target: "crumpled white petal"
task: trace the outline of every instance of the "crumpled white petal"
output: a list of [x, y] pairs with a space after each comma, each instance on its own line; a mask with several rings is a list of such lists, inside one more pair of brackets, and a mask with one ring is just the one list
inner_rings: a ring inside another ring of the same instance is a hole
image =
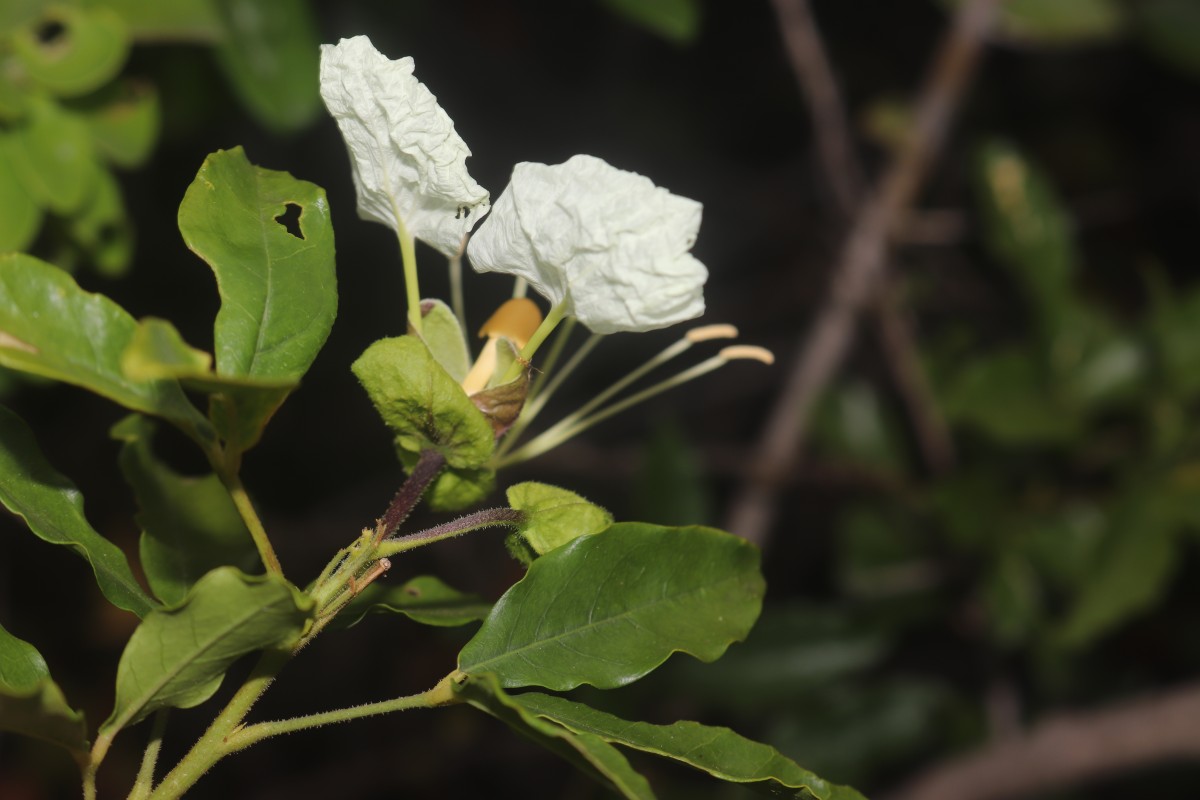
[[471, 153], [454, 129], [452, 120], [439, 106], [434, 95], [414, 77], [414, 60], [407, 57], [392, 61], [377, 51], [366, 36], [357, 36], [334, 45], [321, 45], [320, 92], [330, 113], [336, 120], [350, 152], [360, 218], [381, 222], [398, 230], [401, 222], [411, 235], [452, 256], [459, 252], [463, 237], [489, 208], [489, 194], [469, 176], [464, 162]]
[[477, 272], [496, 271], [520, 276], [553, 304], [566, 303], [565, 310], [595, 333], [652, 330], [697, 317], [704, 312], [703, 287], [708, 270], [688, 252], [698, 235], [702, 204], [670, 193], [639, 174], [620, 170], [595, 157], [578, 155], [557, 166], [522, 162], [515, 167], [511, 181], [468, 244], [468, 256]]

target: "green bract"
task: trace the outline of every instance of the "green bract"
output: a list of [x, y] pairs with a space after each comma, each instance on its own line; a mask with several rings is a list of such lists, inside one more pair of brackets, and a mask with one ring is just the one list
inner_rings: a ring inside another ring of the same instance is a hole
[[526, 516], [519, 526], [518, 531], [538, 555], [544, 554], [581, 536], [598, 533], [608, 528], [613, 522], [612, 516], [604, 509], [567, 490], [534, 482], [527, 482], [512, 486], [506, 491], [510, 507], [525, 512]]

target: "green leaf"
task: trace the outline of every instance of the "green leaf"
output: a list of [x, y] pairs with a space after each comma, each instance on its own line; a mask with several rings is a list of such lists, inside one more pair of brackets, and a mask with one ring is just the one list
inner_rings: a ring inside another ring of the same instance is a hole
[[380, 613], [402, 614], [417, 622], [431, 626], [450, 627], [465, 625], [484, 619], [491, 610], [492, 604], [477, 595], [460, 592], [433, 576], [417, 576], [398, 586], [389, 586], [376, 581], [355, 597], [337, 619], [340, 626], [349, 627], [356, 624], [369, 614]]
[[950, 385], [942, 390], [942, 406], [948, 420], [953, 423], [971, 426], [1000, 443], [1012, 445], [1068, 442], [1076, 436], [1083, 421], [1081, 416], [1063, 408], [1047, 390], [1038, 364], [1021, 350], [1015, 349], [974, 357], [954, 375]]
[[666, 725], [626, 721], [615, 716], [563, 698], [535, 692], [528, 692], [511, 697], [512, 701], [534, 715], [558, 724], [580, 735], [590, 734], [609, 742], [677, 760], [726, 781], [747, 784], [764, 793], [803, 800], [863, 800], [862, 795], [850, 788], [831, 784], [799, 766], [772, 747], [748, 739], [727, 728], [706, 726], [689, 720]]
[[212, 0], [173, 0], [166, 2], [159, 0], [87, 0], [86, 5], [102, 5], [111, 9], [121, 17], [133, 39], [140, 41], [213, 43], [219, 41], [224, 34], [222, 25]]
[[517, 697], [505, 693], [494, 675], [485, 674], [477, 676], [461, 676], [465, 679], [455, 685], [454, 690], [471, 705], [501, 720], [516, 732], [560, 756], [613, 792], [629, 800], [653, 800], [654, 795], [647, 781], [630, 766], [626, 758], [615, 748], [596, 735], [588, 733], [575, 733], [562, 726], [540, 718], [526, 710]]
[[425, 343], [433, 357], [454, 381], [461, 384], [470, 369], [471, 361], [465, 337], [457, 317], [445, 303], [436, 299], [421, 300], [422, 326], [421, 340]]
[[150, 418], [132, 414], [112, 428], [113, 437], [123, 442], [118, 462], [123, 474], [134, 490], [140, 511], [137, 520], [143, 532], [140, 544], [140, 559], [152, 590], [159, 599], [170, 606], [181, 602], [191, 587], [212, 569], [226, 565], [250, 568], [257, 565], [257, 552], [252, 539], [227, 490], [216, 476], [190, 477], [178, 474], [155, 456], [152, 446], [156, 425]]
[[604, 4], [613, 12], [669, 41], [681, 44], [689, 44], [694, 42], [699, 34], [701, 18], [701, 7], [698, 0], [603, 0]]
[[132, 379], [147, 381], [168, 379], [178, 380], [184, 387], [209, 395], [209, 417], [219, 436], [232, 448], [243, 452], [256, 444], [266, 423], [299, 382], [292, 379], [268, 379], [219, 376], [210, 371], [211, 356], [186, 344], [176, 329], [167, 321], [155, 318], [147, 318], [140, 321], [121, 362], [125, 374]]
[[[189, 187], [179, 210], [179, 228], [189, 248], [207, 262], [216, 276], [222, 302], [213, 333], [218, 376], [297, 380], [305, 374], [330, 332], [337, 306], [333, 232], [324, 191], [314, 184], [293, 178], [290, 174], [253, 166], [240, 147], [210, 154]], [[293, 223], [295, 234], [289, 231], [287, 214], [300, 214]]]
[[81, 115], [89, 130], [98, 152], [109, 161], [121, 167], [130, 168], [141, 166], [149, 157], [158, 138], [160, 126], [160, 106], [157, 92], [152, 83], [136, 80], [121, 80], [109, 84], [100, 90], [71, 103], [71, 107]]
[[1052, 321], [1062, 313], [1063, 308], [1073, 303], [1071, 279], [1078, 260], [1068, 214], [1046, 177], [1014, 148], [1002, 142], [992, 141], [979, 148], [975, 161], [976, 195], [982, 217], [986, 244], [991, 254], [1020, 280], [1044, 319]]
[[759, 614], [764, 587], [757, 549], [744, 540], [721, 531], [702, 527], [670, 528], [623, 522], [600, 534], [582, 537], [535, 560], [524, 578], [505, 592], [477, 634], [459, 653], [459, 669], [470, 674], [493, 672], [505, 688], [534, 685], [562, 691], [587, 683], [603, 689], [626, 685], [656, 668], [674, 652], [686, 652], [706, 662], [718, 659], [732, 642], [744, 639]]
[[132, 225], [128, 219], [119, 185], [113, 175], [105, 169], [98, 169], [95, 185], [87, 202], [68, 222], [68, 231], [73, 243], [86, 253], [90, 262], [100, 274], [110, 277], [119, 277], [126, 273], [132, 260], [134, 246]]
[[48, 543], [66, 545], [90, 563], [102, 593], [114, 605], [143, 616], [157, 605], [145, 593], [134, 577], [122, 551], [92, 528], [83, 514], [83, 500], [77, 488], [46, 461], [27, 425], [8, 409], [0, 406], [0, 502], [11, 512], [23, 518], [33, 533]]
[[34, 240], [41, 226], [43, 215], [41, 209], [19, 178], [17, 169], [13, 163], [14, 153], [8, 140], [11, 134], [0, 132], [0, 252], [26, 250]]
[[[487, 467], [477, 468], [451, 468], [443, 470], [425, 493], [424, 500], [433, 511], [454, 511], [477, 505], [490, 495], [495, 486], [495, 471]], [[397, 438], [397, 456], [407, 470], [411, 470], [418, 461], [418, 454], [406, 450]]]
[[538, 555], [544, 554], [581, 536], [599, 533], [613, 524], [613, 516], [606, 510], [589, 502], [577, 494], [561, 488], [534, 482], [526, 482], [509, 487], [507, 497], [511, 508], [525, 512], [525, 519], [520, 524], [518, 530]]
[[74, 96], [94, 90], [115, 77], [127, 58], [130, 43], [128, 33], [120, 17], [108, 8], [80, 8], [60, 3], [47, 4], [39, 17], [17, 31], [12, 40], [13, 51], [31, 78], [54, 94], [62, 96]]
[[50, 678], [48, 668], [40, 653], [31, 645], [16, 637], [0, 626], [0, 729], [44, 740], [81, 754], [88, 751], [87, 731], [83, 714], [68, 705], [60, 689]]
[[228, 668], [237, 658], [256, 651], [293, 645], [309, 624], [313, 608], [312, 600], [278, 575], [247, 576], [232, 567], [220, 567], [198, 580], [181, 605], [149, 613], [128, 641], [117, 668], [115, 710], [99, 730], [109, 735], [134, 724], [160, 708], [189, 708], [206, 701], [219, 687]]
[[77, 385], [136, 411], [161, 416], [202, 437], [209, 426], [190, 403], [177, 383], [170, 381], [141, 382], [128, 379], [121, 369], [121, 358], [138, 325], [121, 307], [102, 295], [85, 292], [64, 271], [27, 255], [0, 255], [0, 365]]
[[354, 363], [352, 369], [385, 423], [396, 435], [397, 447], [411, 454], [418, 454], [424, 450], [434, 450], [442, 454], [450, 468], [471, 470], [484, 467], [494, 448], [494, 431], [483, 414], [476, 408], [456, 381], [440, 366], [422, 341], [410, 335], [375, 341]]
[[65, 110], [48, 98], [38, 97], [30, 102], [28, 115], [12, 127], [8, 136], [3, 139], [11, 163], [21, 183], [38, 205], [60, 215], [72, 215], [86, 202], [98, 172], [92, 140], [86, 124], [78, 115]]
[[224, 23], [225, 36], [216, 51], [217, 59], [241, 101], [265, 126], [281, 131], [298, 130], [314, 119], [321, 106], [318, 90], [319, 50], [320, 41], [315, 20], [307, 0], [214, 0]]

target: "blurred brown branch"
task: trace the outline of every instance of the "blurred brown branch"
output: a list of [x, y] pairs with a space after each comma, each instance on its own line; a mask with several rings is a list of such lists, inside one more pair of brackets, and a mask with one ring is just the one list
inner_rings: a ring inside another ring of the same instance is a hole
[[[909, 211], [935, 153], [940, 149], [956, 107], [972, 74], [1000, 0], [970, 0], [961, 5], [936, 55], [929, 76], [916, 104], [912, 129], [879, 182], [860, 207], [848, 233], [832, 276], [828, 299], [806, 335], [759, 440], [755, 467], [733, 499], [726, 528], [754, 542], [763, 544], [776, 516], [777, 488], [791, 470], [802, 447], [813, 406], [848, 351], [856, 329], [858, 313], [869, 304], [884, 274], [890, 234]], [[789, 47], [793, 41], [811, 44], [817, 34], [806, 37], [786, 29], [798, 25], [812, 27], [805, 0], [776, 0], [777, 8], [791, 7], [780, 15]], [[793, 52], [793, 64], [807, 64], [824, 50], [810, 48], [798, 58]], [[800, 77], [803, 85], [832, 82], [832, 78]], [[828, 125], [816, 125], [817, 133], [830, 130]], [[826, 88], [822, 97], [831, 96]]]
[[912, 779], [896, 792], [886, 795], [884, 800], [1002, 800], [1063, 787], [1135, 767], [1175, 760], [1200, 760], [1200, 685], [1192, 685], [1089, 713], [1060, 714], [1048, 718], [1023, 735], [1000, 740], [973, 753], [937, 765]]

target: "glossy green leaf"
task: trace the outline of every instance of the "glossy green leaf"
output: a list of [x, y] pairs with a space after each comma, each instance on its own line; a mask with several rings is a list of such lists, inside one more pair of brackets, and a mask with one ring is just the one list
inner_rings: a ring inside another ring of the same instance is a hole
[[150, 418], [132, 414], [112, 428], [112, 436], [123, 443], [118, 462], [126, 481], [133, 487], [139, 510], [137, 521], [141, 529], [140, 559], [152, 592], [168, 606], [181, 602], [191, 587], [208, 572], [220, 566], [230, 565], [249, 570], [257, 565], [257, 550], [227, 490], [214, 474], [197, 477], [180, 475], [155, 456], [152, 446], [156, 425]]
[[62, 108], [48, 98], [38, 97], [30, 103], [28, 115], [10, 129], [10, 134], [3, 139], [11, 164], [31, 198], [42, 207], [61, 215], [71, 215], [84, 204], [93, 188], [98, 170], [90, 132], [81, 117]]
[[266, 126], [283, 131], [301, 129], [314, 119], [321, 106], [318, 90], [319, 48], [320, 38], [308, 0], [214, 0], [223, 21], [225, 34], [216, 52], [218, 61], [243, 104]]
[[745, 540], [717, 530], [702, 527], [672, 528], [622, 522], [599, 534], [582, 537], [535, 560], [524, 578], [505, 592], [475, 637], [459, 653], [459, 669], [470, 674], [495, 673], [504, 687], [539, 686], [562, 691], [587, 683], [606, 689], [631, 683], [659, 666], [674, 652], [686, 652], [706, 662], [718, 659], [732, 642], [743, 640], [760, 612], [764, 583], [759, 570], [759, 551]]
[[1052, 319], [1072, 300], [1071, 278], [1078, 261], [1068, 215], [1046, 178], [1014, 148], [1002, 142], [994, 141], [979, 148], [976, 160], [976, 193], [983, 222], [984, 240], [990, 252], [1021, 281], [1043, 316]]
[[95, 184], [89, 198], [79, 212], [68, 220], [67, 229], [73, 243], [85, 253], [89, 262], [99, 273], [108, 277], [119, 277], [127, 272], [132, 260], [134, 247], [133, 228], [128, 218], [120, 188], [114, 176], [105, 169], [98, 169]]
[[[179, 228], [189, 248], [207, 262], [216, 275], [222, 302], [215, 324], [214, 343], [218, 376], [298, 380], [307, 370], [329, 334], [337, 309], [333, 230], [323, 189], [282, 172], [251, 165], [240, 147], [210, 154], [187, 191], [179, 211]], [[298, 219], [290, 220], [289, 215], [298, 213]]]
[[90, 563], [102, 593], [113, 604], [142, 617], [157, 605], [143, 590], [134, 577], [122, 551], [92, 528], [83, 514], [83, 500], [77, 488], [45, 460], [30, 430], [21, 419], [0, 405], [0, 502], [11, 512], [23, 518], [33, 533], [48, 543], [65, 545]]
[[456, 683], [454, 691], [471, 705], [499, 719], [516, 732], [563, 758], [613, 792], [629, 800], [652, 800], [655, 796], [646, 779], [634, 770], [620, 751], [594, 734], [573, 732], [562, 726], [538, 717], [524, 708], [518, 698], [505, 693], [495, 675], [484, 674], [477, 676], [460, 676], [461, 682]]
[[155, 318], [147, 318], [140, 321], [121, 362], [125, 374], [132, 379], [147, 381], [167, 379], [177, 380], [188, 389], [207, 394], [209, 398], [209, 417], [218, 435], [231, 447], [244, 452], [257, 443], [267, 422], [286, 398], [298, 385], [298, 380], [219, 376], [211, 371], [212, 356], [186, 344], [176, 329], [167, 321]]
[[457, 469], [477, 469], [485, 465], [495, 446], [493, 429], [480, 411], [476, 408], [456, 381], [440, 366], [422, 341], [411, 335], [375, 341], [354, 363], [352, 369], [385, 423], [395, 434], [398, 448], [411, 454], [418, 454], [424, 450], [434, 450], [442, 454], [449, 467]]
[[218, 689], [229, 666], [240, 657], [261, 650], [292, 645], [310, 623], [313, 601], [277, 574], [249, 577], [232, 567], [221, 567], [200, 578], [181, 605], [149, 613], [129, 640], [118, 664], [115, 707], [109, 719], [101, 726], [101, 732], [110, 735], [141, 720], [158, 709], [172, 707], [189, 708], [204, 702]]
[[13, 151], [6, 141], [11, 134], [0, 132], [0, 252], [26, 250], [34, 240], [41, 226], [43, 215], [41, 209], [19, 178], [17, 168], [12, 164]]
[[613, 12], [669, 41], [685, 44], [694, 42], [699, 34], [702, 8], [698, 0], [604, 0], [604, 4]]
[[831, 784], [799, 766], [772, 747], [748, 739], [727, 728], [707, 726], [688, 721], [665, 725], [631, 722], [567, 699], [535, 692], [527, 692], [512, 697], [512, 701], [536, 716], [558, 724], [580, 735], [591, 734], [611, 743], [674, 759], [726, 781], [747, 784], [765, 793], [802, 800], [863, 800], [863, 796], [851, 788]]
[[85, 292], [64, 271], [27, 255], [0, 255], [0, 365], [77, 385], [110, 399], [130, 409], [166, 418], [189, 430], [204, 431], [209, 426], [187, 399], [177, 383], [170, 381], [138, 382], [125, 377], [120, 360], [138, 325], [121, 307], [102, 295]]
[[60, 3], [47, 4], [40, 16], [17, 31], [13, 39], [13, 50], [31, 78], [52, 93], [62, 96], [73, 96], [92, 91], [112, 79], [119, 71], [127, 58], [130, 44], [128, 31], [118, 15], [106, 7], [82, 8]]
[[507, 498], [511, 508], [525, 512], [525, 519], [519, 524], [518, 531], [538, 555], [544, 554], [581, 536], [599, 533], [613, 524], [613, 517], [607, 510], [589, 502], [574, 492], [541, 483], [527, 482], [511, 486], [507, 491]]
[[109, 7], [123, 20], [132, 38], [139, 41], [214, 43], [220, 40], [225, 34], [213, 0], [171, 0], [167, 3], [160, 0], [86, 0], [85, 5]]
[[484, 619], [491, 610], [493, 604], [476, 595], [460, 592], [433, 576], [417, 576], [398, 586], [387, 585], [379, 581], [373, 583], [357, 596], [338, 617], [338, 624], [348, 627], [356, 624], [369, 614], [386, 613], [404, 615], [417, 622], [433, 626], [450, 627], [465, 625]]
[[48, 668], [40, 653], [30, 644], [16, 637], [0, 626], [0, 731], [9, 731], [47, 741], [77, 753], [86, 753], [89, 748], [85, 721], [82, 712], [72, 709], [67, 703], [60, 688], [50, 678]]
[[71, 107], [81, 115], [89, 130], [98, 152], [106, 159], [116, 165], [127, 168], [141, 166], [148, 159], [158, 138], [160, 126], [160, 106], [157, 92], [152, 83], [136, 80], [121, 80], [110, 83], [102, 89], [72, 103]]
[[425, 343], [433, 357], [455, 382], [461, 383], [470, 369], [471, 361], [465, 337], [458, 320], [451, 309], [444, 302], [434, 299], [421, 300], [422, 324], [422, 332], [420, 337]]

